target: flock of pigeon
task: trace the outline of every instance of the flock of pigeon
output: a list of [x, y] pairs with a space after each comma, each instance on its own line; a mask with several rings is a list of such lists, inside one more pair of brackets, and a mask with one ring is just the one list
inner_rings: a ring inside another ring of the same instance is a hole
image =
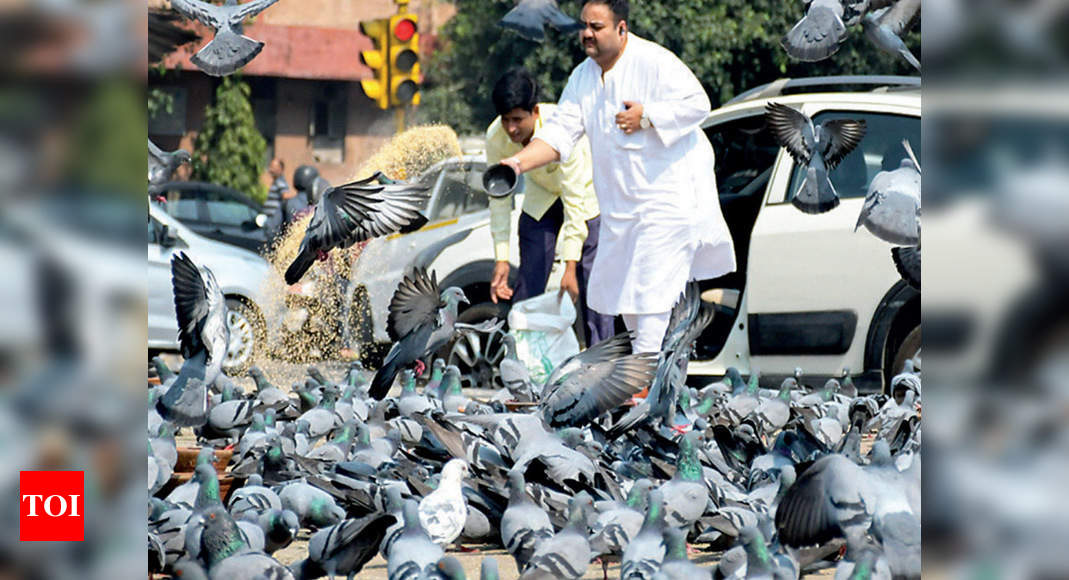
[[[693, 283], [676, 304], [659, 353], [630, 353], [631, 335], [621, 333], [562, 362], [541, 385], [533, 381], [507, 338], [509, 354], [499, 365], [504, 387], [485, 400], [470, 399], [461, 387], [459, 370], [434, 357], [441, 336], [452, 333], [458, 290], [438, 288], [433, 276], [417, 269], [401, 283], [390, 309], [391, 336], [398, 337], [393, 367], [399, 377], [400, 395], [387, 396], [395, 378], [377, 377], [384, 390], [355, 362], [339, 381], [311, 366], [304, 383], [280, 390], [255, 366], [249, 372], [256, 390], [247, 394], [218, 371], [221, 343], [225, 349], [225, 307], [211, 273], [180, 253], [171, 262], [184, 362], [178, 375], [157, 359], [152, 362], [161, 384], [151, 387], [148, 423], [149, 571], [178, 577], [220, 579], [354, 577], [378, 553], [385, 558], [389, 579], [465, 578], [463, 566], [445, 551], [461, 543], [504, 546], [524, 579], [574, 579], [619, 561], [621, 579], [792, 578], [833, 565], [844, 578], [920, 576], [920, 395], [919, 360], [891, 381], [890, 395], [859, 395], [848, 374], [808, 387], [800, 370], [774, 390], [761, 389], [757, 373], [745, 378], [732, 367], [723, 379], [696, 389], [685, 382], [691, 346], [714, 314]], [[173, 488], [177, 430], [191, 426], [201, 447], [192, 479]], [[303, 559], [286, 566], [271, 556], [304, 531], [311, 533]], [[696, 549], [724, 551], [714, 569], [698, 567], [687, 555]], [[223, 495], [215, 454], [230, 454], [224, 473], [230, 494]], [[481, 578], [498, 578], [498, 561], [484, 557]], [[862, 441], [875, 433], [870, 452], [863, 453]], [[425, 374], [420, 359], [433, 361]]]

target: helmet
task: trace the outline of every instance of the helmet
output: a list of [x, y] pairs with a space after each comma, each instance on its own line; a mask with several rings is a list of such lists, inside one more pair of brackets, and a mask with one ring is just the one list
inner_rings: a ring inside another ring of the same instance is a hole
[[300, 165], [295, 171], [293, 175], [293, 182], [294, 186], [297, 190], [306, 192], [311, 191], [314, 181], [319, 175], [317, 170], [314, 166], [308, 165]]

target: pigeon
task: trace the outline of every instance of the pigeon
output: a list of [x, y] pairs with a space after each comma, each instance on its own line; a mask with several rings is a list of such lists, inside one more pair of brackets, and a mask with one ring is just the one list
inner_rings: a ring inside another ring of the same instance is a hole
[[921, 248], [919, 244], [917, 246], [911, 247], [895, 247], [891, 248], [892, 260], [902, 280], [912, 287], [917, 290], [921, 290]]
[[200, 0], [171, 0], [171, 6], [186, 18], [198, 21], [216, 30], [214, 38], [197, 52], [191, 59], [192, 63], [206, 73], [213, 76], [223, 76], [231, 74], [251, 61], [258, 55], [264, 46], [263, 42], [256, 41], [243, 35], [242, 22], [247, 18], [255, 16], [279, 0], [251, 0], [244, 4], [239, 5], [236, 0], [228, 0], [221, 6]]
[[469, 303], [463, 291], [455, 286], [439, 291], [435, 273], [428, 274], [424, 268], [416, 268], [402, 279], [389, 305], [389, 314], [387, 318], [387, 334], [395, 343], [385, 357], [382, 367], [376, 372], [370, 387], [370, 397], [382, 401], [391, 386], [398, 371], [418, 361], [416, 375], [422, 374], [423, 364], [420, 360], [430, 353], [434, 353], [448, 341], [452, 335], [460, 302]]
[[665, 548], [665, 556], [658, 572], [653, 576], [653, 580], [691, 580], [709, 577], [709, 572], [690, 561], [687, 556], [686, 541], [685, 535], [680, 530], [673, 528], [666, 528], [663, 533], [663, 537]]
[[290, 571], [276, 560], [264, 553], [251, 549], [236, 521], [222, 507], [216, 507], [207, 511], [201, 516], [203, 520], [203, 528], [200, 535], [200, 553], [208, 564], [209, 578], [213, 580], [251, 580], [261, 578], [287, 579], [291, 580], [295, 577]]
[[[171, 504], [178, 505], [180, 504], [192, 507], [197, 499], [200, 486], [199, 481], [195, 476], [185, 483], [174, 488], [167, 496], [166, 501]], [[199, 451], [195, 462], [194, 475], [196, 475], [196, 470], [203, 465], [211, 466], [214, 459], [214, 452], [211, 448], [205, 447]]]
[[549, 518], [545, 511], [531, 500], [527, 492], [523, 474], [517, 470], [511, 470], [509, 474], [510, 497], [508, 507], [503, 514], [500, 525], [501, 542], [516, 561], [519, 572], [526, 570], [528, 563], [536, 548], [541, 542], [553, 536], [554, 531]]
[[912, 160], [907, 158], [902, 160], [899, 168], [892, 171], [883, 171], [875, 175], [871, 181], [855, 227], [855, 231], [863, 225], [870, 232], [883, 241], [900, 246], [917, 246], [920, 242], [921, 182], [921, 174]]
[[624, 550], [621, 562], [621, 580], [649, 580], [659, 570], [665, 554], [665, 545], [663, 539], [663, 531], [665, 527], [665, 512], [664, 497], [660, 490], [655, 489], [650, 491], [647, 500], [647, 508], [643, 524], [640, 530]]
[[613, 506], [602, 511], [593, 525], [590, 539], [591, 549], [601, 557], [604, 575], [606, 576], [610, 560], [619, 560], [624, 550], [639, 532], [645, 520], [645, 503], [652, 484], [648, 479], [642, 478], [633, 483], [625, 503]]
[[418, 505], [414, 500], [406, 500], [403, 509], [404, 528], [401, 534], [395, 541], [391, 547], [387, 558], [387, 571], [389, 580], [416, 580], [422, 578], [427, 569], [435, 567], [440, 559], [444, 556], [444, 552], [440, 546], [431, 540], [420, 524]]
[[569, 499], [567, 525], [551, 538], [539, 544], [529, 563], [527, 570], [521, 574], [520, 580], [575, 580], [582, 577], [586, 572], [593, 556], [586, 532], [586, 510], [592, 509], [592, 499], [583, 491]]
[[257, 522], [263, 531], [265, 538], [265, 552], [271, 554], [290, 545], [297, 536], [300, 526], [298, 516], [292, 510], [284, 510], [272, 509], [263, 513], [258, 517]]
[[329, 251], [335, 248], [347, 248], [358, 242], [395, 232], [412, 223], [423, 218], [420, 211], [426, 199], [428, 188], [424, 185], [395, 182], [386, 184], [374, 183], [382, 174], [378, 173], [370, 177], [326, 190], [315, 205], [314, 215], [308, 224], [296, 256], [285, 272], [286, 284], [296, 284], [317, 259], [326, 261]]
[[297, 481], [285, 485], [278, 493], [283, 508], [293, 511], [298, 516], [301, 526], [316, 529], [335, 524], [341, 521], [345, 515], [345, 510], [338, 506], [333, 496], [320, 489], [302, 481]]
[[828, 175], [860, 142], [865, 135], [866, 125], [864, 120], [837, 119], [827, 120], [816, 127], [807, 115], [791, 107], [770, 101], [766, 106], [766, 121], [776, 140], [806, 171], [804, 180], [792, 197], [792, 204], [804, 213], [811, 214], [824, 213], [839, 205], [839, 198]]
[[480, 580], [499, 580], [499, 567], [496, 558], [486, 557], [481, 561]]
[[557, 0], [519, 0], [516, 5], [497, 23], [501, 27], [515, 31], [524, 38], [541, 44], [545, 39], [545, 26], [549, 25], [563, 33], [568, 34], [580, 31], [585, 27], [582, 23], [562, 12], [558, 5]]
[[379, 544], [385, 536], [387, 528], [394, 522], [394, 515], [375, 513], [360, 519], [347, 519], [327, 528], [322, 529], [313, 534], [308, 543], [308, 556], [291, 567], [298, 580], [309, 578], [317, 578], [325, 574], [332, 578], [339, 573], [353, 577], [377, 554]]
[[[188, 151], [181, 149], [171, 152], [163, 151], [149, 139], [148, 144], [148, 184], [154, 188], [170, 180], [173, 173], [178, 167], [191, 161], [191, 156]], [[160, 376], [161, 381], [166, 381], [162, 372]]]
[[232, 516], [238, 519], [243, 519], [246, 514], [250, 514], [258, 518], [260, 514], [272, 510], [281, 511], [282, 507], [281, 501], [277, 494], [269, 488], [263, 486], [262, 476], [258, 474], [252, 474], [243, 486], [233, 491], [230, 496], [228, 503], [228, 510]]
[[467, 464], [462, 459], [452, 459], [443, 468], [438, 488], [422, 499], [419, 504], [419, 513], [420, 523], [432, 541], [443, 547], [448, 546], [461, 534], [468, 514], [468, 508], [461, 490], [462, 481], [469, 471]]
[[633, 335], [628, 331], [609, 338], [561, 362], [548, 378], [543, 389], [544, 394], [540, 407], [544, 418], [551, 427], [574, 426], [584, 426], [611, 409], [615, 409], [634, 395], [648, 388], [657, 370], [658, 353], [626, 354]]
[[676, 473], [659, 488], [660, 498], [663, 502], [663, 518], [669, 526], [685, 530], [691, 527], [705, 511], [710, 494], [702, 478], [702, 467], [698, 460], [696, 449], [700, 436], [699, 432], [691, 431], [680, 438]]
[[[902, 39], [900, 35], [904, 30], [909, 19], [896, 19], [895, 16], [902, 16], [892, 6], [881, 11], [870, 12], [864, 15], [861, 22], [866, 37], [881, 50], [889, 54], [900, 56], [919, 72], [921, 69], [921, 63], [912, 53]], [[900, 0], [899, 5], [914, 5], [914, 11], [919, 10], [921, 1]]]
[[847, 27], [843, 20], [844, 8], [841, 0], [812, 0], [808, 6], [806, 14], [781, 40], [781, 44], [791, 58], [807, 62], [816, 62], [827, 58], [835, 53], [846, 36]]
[[183, 252], [179, 252], [171, 259], [172, 279], [181, 353], [185, 360], [178, 376], [165, 393], [157, 402], [157, 410], [161, 416], [179, 426], [203, 426], [208, 418], [207, 385], [212, 383], [220, 373], [229, 341], [229, 328], [226, 322], [226, 304], [220, 288], [212, 272], [206, 268], [200, 268]]

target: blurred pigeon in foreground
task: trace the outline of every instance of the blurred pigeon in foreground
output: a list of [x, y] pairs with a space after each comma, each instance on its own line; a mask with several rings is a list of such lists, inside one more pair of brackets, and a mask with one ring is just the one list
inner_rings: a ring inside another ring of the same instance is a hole
[[242, 22], [247, 18], [255, 16], [279, 0], [252, 0], [244, 4], [238, 5], [236, 0], [227, 0], [224, 5], [220, 6], [199, 0], [170, 0], [172, 7], [188, 19], [195, 20], [215, 29], [216, 33], [214, 38], [191, 58], [191, 62], [207, 74], [215, 76], [229, 75], [255, 58], [265, 44], [242, 35]]
[[419, 212], [426, 195], [426, 186], [401, 183], [372, 183], [382, 177], [380, 172], [368, 178], [328, 189], [317, 202], [314, 215], [308, 225], [296, 257], [285, 273], [286, 284], [297, 283], [317, 259], [326, 260], [330, 249], [349, 247], [355, 243], [397, 231], [422, 217]]
[[804, 213], [811, 214], [825, 213], [839, 205], [839, 199], [828, 175], [860, 142], [865, 135], [866, 125], [864, 120], [832, 119], [815, 126], [811, 118], [797, 110], [782, 104], [771, 102], [766, 106], [766, 121], [778, 143], [788, 151], [797, 163], [806, 167], [805, 180], [791, 198], [792, 204]]
[[507, 13], [499, 22], [499, 26], [514, 30], [526, 39], [540, 43], [544, 41], [545, 35], [544, 29], [547, 24], [564, 33], [578, 32], [584, 28], [583, 24], [567, 15], [561, 11], [556, 0], [519, 0], [516, 6]]
[[397, 372], [411, 364], [418, 362], [416, 374], [421, 376], [423, 369], [420, 359], [427, 353], [434, 353], [449, 340], [453, 333], [459, 302], [468, 303], [468, 299], [459, 288], [451, 287], [439, 292], [435, 274], [428, 275], [425, 269], [417, 268], [403, 278], [391, 300], [387, 322], [387, 333], [395, 343], [386, 356], [382, 366], [374, 376], [370, 389], [370, 396], [380, 401], [387, 394]]
[[[900, 11], [894, 10], [898, 6], [886, 9], [882, 12], [871, 12], [862, 17], [862, 26], [867, 37], [881, 50], [893, 55], [899, 55], [917, 70], [921, 71], [921, 62], [913, 55], [900, 36], [903, 32], [909, 19], [894, 18], [900, 15]], [[920, 4], [919, 0], [915, 3], [918, 10]], [[901, 5], [906, 5], [906, 0], [902, 0]]]
[[201, 426], [206, 422], [208, 409], [206, 396], [201, 400], [192, 400], [185, 390], [190, 379], [199, 379], [202, 388], [214, 382], [219, 375], [229, 340], [229, 328], [226, 322], [226, 307], [224, 298], [212, 272], [206, 268], [200, 268], [183, 252], [178, 252], [172, 259], [172, 279], [181, 353], [185, 360], [178, 376], [157, 404], [157, 411], [165, 418], [180, 426]]
[[894, 245], [914, 246], [920, 243], [921, 175], [913, 161], [907, 158], [902, 160], [900, 167], [892, 171], [883, 171], [874, 176], [869, 186], [866, 197], [855, 227], [855, 231], [862, 225], [875, 236]]
[[170, 180], [174, 171], [180, 166], [191, 161], [190, 153], [182, 149], [171, 152], [163, 151], [149, 139], [148, 144], [148, 181], [151, 186], [157, 186]]
[[803, 61], [810, 62], [819, 61], [829, 57], [837, 51], [846, 34], [846, 26], [842, 20], [844, 9], [840, 0], [813, 0], [809, 5], [806, 15], [782, 38], [781, 44], [790, 57]]

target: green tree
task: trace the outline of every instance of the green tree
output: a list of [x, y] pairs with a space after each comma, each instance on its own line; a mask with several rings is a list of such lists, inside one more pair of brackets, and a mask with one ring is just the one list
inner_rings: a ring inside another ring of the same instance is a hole
[[[695, 72], [709, 95], [714, 108], [743, 91], [784, 76], [795, 77], [855, 74], [917, 74], [906, 62], [879, 51], [865, 37], [859, 25], [850, 29], [846, 40], [834, 56], [817, 64], [791, 61], [778, 42], [804, 13], [804, 4], [779, 0], [636, 0], [631, 3], [631, 31], [671, 49]], [[447, 123], [460, 134], [481, 133], [496, 115], [489, 97], [494, 83], [504, 70], [520, 63], [539, 78], [545, 100], [556, 101], [572, 69], [584, 58], [576, 37], [548, 29], [545, 44], [532, 43], [496, 25], [498, 21], [514, 4], [513, 0], [456, 0], [457, 13], [441, 30], [439, 49], [427, 65], [422, 102], [416, 115], [421, 121]], [[905, 40], [915, 54], [920, 55], [919, 21]], [[563, 10], [577, 17], [583, 1], [560, 2]]]
[[255, 121], [249, 98], [250, 90], [248, 85], [233, 75], [224, 78], [216, 90], [214, 103], [207, 107], [204, 123], [195, 141], [193, 159], [193, 178], [229, 187], [246, 194], [262, 203], [266, 198], [267, 191], [259, 179], [265, 164], [266, 142], [255, 126]]

